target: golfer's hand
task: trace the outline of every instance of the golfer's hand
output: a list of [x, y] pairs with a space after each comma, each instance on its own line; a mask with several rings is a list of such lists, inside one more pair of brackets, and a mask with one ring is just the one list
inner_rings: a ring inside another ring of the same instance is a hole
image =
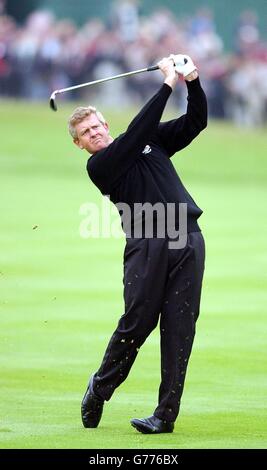
[[198, 73], [197, 68], [194, 64], [190, 56], [184, 54], [180, 54], [176, 55], [172, 54], [169, 57], [173, 60], [177, 72], [184, 77], [185, 80], [190, 81], [194, 80], [198, 77]]
[[174, 62], [169, 56], [168, 58], [164, 58], [160, 61], [158, 63], [159, 68], [163, 74], [165, 78], [164, 83], [168, 84], [173, 90], [178, 80], [178, 74], [174, 66]]

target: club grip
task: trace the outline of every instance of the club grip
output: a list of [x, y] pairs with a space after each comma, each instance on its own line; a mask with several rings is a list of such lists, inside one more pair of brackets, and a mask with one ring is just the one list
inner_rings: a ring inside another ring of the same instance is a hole
[[[157, 65], [153, 65], [155, 66], [151, 66], [147, 68], [147, 71], [151, 71], [158, 70], [159, 68], [159, 66]], [[185, 57], [184, 61], [186, 65], [187, 62], [187, 59]], [[175, 62], [173, 65], [175, 66]]]
[[150, 71], [158, 70], [159, 68], [159, 66], [157, 65], [153, 65], [155, 66], [151, 66], [147, 68], [148, 73]]

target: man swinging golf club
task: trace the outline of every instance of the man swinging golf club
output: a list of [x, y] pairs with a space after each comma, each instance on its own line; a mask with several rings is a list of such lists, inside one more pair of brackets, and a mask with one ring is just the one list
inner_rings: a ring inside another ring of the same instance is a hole
[[[96, 428], [101, 420], [104, 402], [109, 400], [118, 386], [126, 379], [141, 346], [160, 320], [161, 356], [161, 383], [159, 389], [158, 404], [151, 417], [131, 420], [131, 424], [141, 433], [169, 433], [173, 431], [175, 421], [178, 416], [187, 367], [192, 347], [199, 310], [205, 255], [204, 240], [197, 221], [202, 212], [184, 187], [170, 159], [174, 154], [187, 146], [207, 126], [207, 107], [206, 98], [198, 77], [198, 72], [190, 57], [181, 54], [162, 59], [158, 64], [164, 81], [157, 93], [149, 100], [129, 125], [126, 132], [113, 139], [109, 133], [109, 127], [101, 113], [92, 107], [78, 107], [69, 119], [69, 131], [75, 144], [91, 154], [87, 164], [88, 175], [104, 196], [108, 194], [113, 204], [125, 203], [131, 208], [137, 203], [161, 204], [165, 207], [171, 203], [175, 208], [175, 224], [179, 224], [179, 204], [186, 204], [186, 241], [183, 247], [170, 248], [168, 233], [160, 237], [153, 231], [152, 237], [145, 237], [146, 233], [141, 228], [141, 235], [135, 236], [135, 222], [133, 214], [123, 227], [126, 233], [126, 243], [124, 255], [124, 290], [125, 310], [109, 342], [100, 367], [91, 377], [81, 405], [82, 422], [85, 428]], [[167, 101], [178, 81], [178, 73], [184, 76], [188, 91], [188, 102], [186, 114], [169, 122], [160, 122]], [[141, 218], [141, 225], [146, 223], [145, 217]]]

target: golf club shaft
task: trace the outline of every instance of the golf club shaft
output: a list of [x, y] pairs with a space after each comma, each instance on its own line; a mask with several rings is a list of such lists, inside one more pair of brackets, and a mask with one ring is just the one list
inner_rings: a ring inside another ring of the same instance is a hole
[[140, 73], [145, 72], [156, 70], [160, 69], [157, 65], [149, 67], [137, 70], [120, 74], [102, 79], [97, 80], [69, 87], [58, 90], [55, 91], [54, 94], [57, 94], [81, 88], [83, 87], [97, 84], [116, 79], [129, 76]]

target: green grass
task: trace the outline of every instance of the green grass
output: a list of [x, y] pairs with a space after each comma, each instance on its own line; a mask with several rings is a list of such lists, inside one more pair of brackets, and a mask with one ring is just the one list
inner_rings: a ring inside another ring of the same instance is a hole
[[[81, 203], [96, 201], [101, 204], [101, 195], [90, 182], [85, 171], [86, 155], [74, 147], [66, 132], [66, 119], [71, 110], [69, 106], [62, 107], [57, 114], [52, 114], [46, 106], [7, 102], [1, 106], [1, 138], [0, 299], [1, 319], [0, 342], [1, 365], [0, 414], [0, 448], [7, 448], [207, 448], [265, 448], [267, 443], [266, 426], [266, 398], [267, 394], [266, 355], [267, 273], [266, 268], [267, 172], [266, 129], [256, 131], [237, 129], [226, 123], [211, 123], [205, 132], [189, 147], [175, 157], [174, 161], [184, 182], [204, 212], [201, 218], [201, 225], [206, 241], [207, 255], [201, 314], [188, 372], [180, 415], [173, 435], [148, 436], [137, 433], [129, 424], [130, 418], [147, 416], [152, 413], [156, 404], [160, 372], [158, 331], [153, 332], [141, 350], [128, 378], [106, 405], [100, 427], [95, 430], [83, 430], [80, 420], [80, 403], [89, 375], [98, 368], [108, 341], [123, 311], [122, 272], [123, 239], [82, 239], [79, 235], [79, 226], [82, 219], [79, 210]], [[125, 128], [134, 111], [122, 114], [106, 110], [106, 117], [111, 122], [114, 135]]]

